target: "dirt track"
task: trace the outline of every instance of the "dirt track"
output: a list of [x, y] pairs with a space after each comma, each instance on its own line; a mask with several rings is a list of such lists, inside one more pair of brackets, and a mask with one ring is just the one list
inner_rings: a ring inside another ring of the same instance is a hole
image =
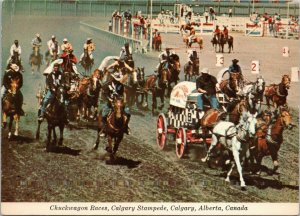
[[[291, 131], [286, 131], [284, 135], [285, 139], [279, 153], [279, 158], [281, 178], [279, 183], [277, 176], [269, 176], [265, 173], [261, 176], [256, 176], [245, 173], [245, 179], [248, 186], [247, 191], [240, 191], [238, 184], [238, 176], [236, 172], [232, 180], [232, 184], [225, 184], [223, 172], [217, 169], [209, 169], [206, 164], [201, 163], [200, 159], [204, 154], [204, 148], [200, 145], [190, 145], [184, 159], [176, 159], [175, 146], [171, 143], [165, 151], [160, 151], [156, 145], [155, 135], [156, 117], [152, 117], [150, 113], [133, 108], [132, 112], [133, 116], [131, 122], [132, 135], [125, 137], [119, 148], [117, 163], [108, 165], [105, 160], [104, 141], [100, 146], [98, 151], [91, 151], [97, 135], [94, 124], [72, 130], [68, 128], [65, 132], [64, 147], [57, 153], [45, 153], [46, 123], [42, 127], [42, 136], [39, 141], [35, 141], [37, 103], [35, 96], [38, 85], [44, 83], [44, 77], [40, 75], [31, 75], [29, 71], [28, 58], [30, 51], [30, 42], [35, 33], [40, 32], [44, 43], [54, 33], [60, 42], [66, 36], [73, 45], [76, 55], [80, 57], [83, 41], [88, 37], [93, 37], [97, 47], [95, 58], [97, 67], [105, 56], [119, 54], [119, 48], [106, 42], [94, 35], [89, 35], [79, 30], [79, 18], [54, 18], [34, 17], [26, 20], [22, 17], [15, 17], [11, 26], [8, 19], [3, 21], [3, 53], [2, 62], [6, 61], [10, 46], [15, 38], [18, 38], [23, 50], [23, 63], [26, 69], [24, 76], [25, 82], [23, 89], [26, 117], [22, 118], [21, 125], [20, 138], [12, 141], [7, 141], [7, 131], [2, 131], [2, 201], [73, 202], [83, 201], [88, 202], [157, 202], [161, 201], [188, 202], [298, 202], [298, 180], [299, 176], [298, 169], [299, 136], [298, 128]], [[244, 72], [249, 79], [254, 79], [249, 70], [251, 60], [259, 59], [261, 63], [261, 71], [267, 83], [279, 83], [281, 75], [290, 71], [290, 67], [298, 65], [298, 41], [263, 38], [249, 38], [239, 35], [235, 35], [235, 54], [225, 54], [225, 65], [229, 65], [231, 58], [239, 58]], [[205, 47], [201, 54], [200, 60], [201, 67], [209, 67], [213, 75], [221, 69], [215, 67], [215, 55], [209, 43], [208, 35], [205, 39]], [[151, 74], [157, 63], [157, 54], [135, 55], [137, 66], [146, 66], [146, 73]], [[186, 60], [183, 45], [178, 39], [178, 35], [163, 35], [163, 39], [169, 38], [169, 45], [181, 47], [177, 50], [184, 63]], [[293, 83], [288, 100], [291, 106], [296, 110], [299, 100], [299, 86]], [[281, 55], [282, 46], [289, 46], [291, 50], [291, 57], [285, 59]], [[263, 163], [266, 167], [272, 168], [270, 158], [264, 158]], [[299, 123], [298, 111], [293, 111], [293, 121]]]

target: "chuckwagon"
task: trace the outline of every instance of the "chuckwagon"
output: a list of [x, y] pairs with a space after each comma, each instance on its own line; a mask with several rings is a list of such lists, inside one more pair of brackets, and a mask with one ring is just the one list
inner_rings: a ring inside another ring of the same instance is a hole
[[[161, 150], [165, 148], [168, 142], [168, 141], [172, 140], [173, 143], [175, 139], [176, 155], [180, 158], [182, 158], [186, 149], [188, 143], [204, 143], [206, 148], [211, 141], [211, 133], [208, 131], [204, 130], [200, 124], [200, 120], [196, 105], [197, 101], [197, 96], [202, 93], [197, 92], [195, 82], [183, 81], [185, 82], [181, 82], [174, 87], [171, 93], [170, 100], [170, 105], [167, 114], [161, 113], [159, 114], [157, 120], [157, 125], [156, 136], [157, 144]], [[210, 109], [209, 103], [207, 104], [204, 103], [204, 111]], [[168, 139], [169, 135], [173, 135], [173, 139]]]

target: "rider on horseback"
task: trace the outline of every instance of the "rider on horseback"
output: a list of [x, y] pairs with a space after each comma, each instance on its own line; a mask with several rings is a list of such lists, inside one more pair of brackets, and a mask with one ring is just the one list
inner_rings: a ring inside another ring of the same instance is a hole
[[[47, 75], [46, 82], [46, 93], [42, 102], [39, 112], [40, 113], [38, 121], [43, 121], [43, 120], [45, 116], [46, 108], [49, 103], [55, 96], [56, 91], [58, 91], [60, 87], [65, 87], [64, 75], [63, 74], [59, 69], [59, 64], [55, 63], [57, 64], [54, 64], [53, 71], [49, 74]], [[64, 104], [65, 102], [66, 123], [68, 123], [68, 117], [67, 102], [65, 99]]]
[[129, 44], [127, 41], [121, 49], [120, 54], [120, 59], [123, 59], [126, 63], [127, 64], [131, 67], [135, 67], [134, 66], [132, 55], [132, 50], [130, 46], [129, 48]]
[[224, 28], [222, 32], [224, 35], [226, 42], [228, 40], [229, 32], [226, 26], [223, 26]]
[[[121, 73], [117, 72], [116, 72], [111, 76], [114, 78], [111, 83], [111, 84], [105, 86], [103, 91], [106, 97], [107, 103], [104, 104], [102, 111], [102, 118], [103, 128], [102, 132], [99, 136], [105, 136], [105, 134], [107, 126], [107, 118], [109, 114], [113, 111], [113, 107], [112, 104], [115, 98], [123, 97], [124, 91], [124, 85], [122, 84], [122, 80], [123, 78]], [[131, 115], [128, 107], [126, 106], [125, 105], [123, 110], [127, 118], [127, 127], [126, 127], [124, 132], [129, 135], [130, 133], [130, 129], [128, 126], [129, 121]]]
[[86, 51], [89, 56], [93, 64], [94, 60], [92, 52], [95, 50], [95, 45], [92, 41], [92, 38], [87, 38], [86, 42], [83, 46], [84, 51], [80, 57], [80, 61], [78, 62], [81, 62], [84, 56], [84, 55]]
[[170, 56], [176, 53], [173, 51], [171, 51], [171, 48], [166, 48], [166, 50], [161, 53], [158, 57], [159, 57], [159, 61], [160, 61], [159, 65], [157, 66], [158, 70], [158, 74], [159, 78], [161, 76], [161, 72], [163, 67], [166, 69], [169, 69], [170, 64], [171, 64], [170, 60]]
[[48, 51], [51, 56], [53, 56], [53, 51], [56, 51], [57, 56], [60, 52], [59, 48], [58, 41], [56, 41], [56, 37], [53, 35], [52, 34], [51, 41], [50, 39], [47, 43], [48, 49]]
[[62, 59], [63, 59], [62, 67], [64, 70], [64, 72], [74, 72], [78, 77], [79, 73], [79, 71], [78, 73], [76, 66], [77, 62], [77, 58], [76, 57], [73, 53], [73, 49], [69, 49], [68, 52], [64, 52], [60, 57]]
[[188, 64], [191, 66], [193, 66], [195, 61], [196, 60], [198, 59], [198, 55], [196, 50], [194, 47], [193, 50], [188, 50]]
[[64, 53], [60, 56], [63, 58], [68, 55], [70, 50], [73, 50], [73, 48], [71, 44], [72, 43], [69, 43], [67, 38], [64, 38], [63, 40], [63, 44], [61, 45], [61, 49], [63, 52]]
[[217, 109], [219, 106], [219, 104], [216, 96], [216, 92], [219, 91], [219, 86], [217, 80], [214, 76], [210, 75], [209, 72], [208, 68], [203, 68], [201, 71], [201, 76], [198, 77], [196, 81], [196, 87], [198, 92], [203, 94], [201, 94], [197, 95], [197, 102], [198, 118], [200, 119], [202, 118], [204, 114], [203, 107], [203, 96], [207, 98], [210, 102], [211, 108]]
[[216, 25], [216, 29], [214, 31], [214, 38], [218, 39], [219, 34], [220, 36], [221, 31], [222, 30], [220, 30], [218, 25]]
[[231, 78], [231, 73], [239, 73], [239, 83], [242, 84], [243, 84], [244, 79], [243, 76], [241, 68], [237, 63], [240, 61], [236, 59], [233, 59], [232, 61], [232, 65], [230, 66], [229, 67], [228, 71], [230, 75], [230, 80]]
[[16, 110], [19, 115], [24, 115], [24, 112], [22, 108], [23, 102], [23, 96], [20, 90], [22, 88], [23, 82], [23, 77], [21, 73], [20, 72], [19, 66], [15, 64], [11, 64], [9, 70], [7, 70], [3, 78], [3, 85], [1, 89], [1, 101], [5, 95], [10, 92], [11, 84], [13, 79], [14, 80], [19, 79], [19, 85], [17, 90], [15, 94], [15, 105]]
[[[38, 32], [35, 36], [37, 37], [33, 38], [31, 43], [32, 45], [32, 52], [29, 58], [29, 63], [31, 60], [31, 59], [35, 54], [35, 50], [36, 48], [40, 48], [42, 45], [42, 41], [40, 37], [40, 35]], [[38, 55], [40, 55], [40, 59], [41, 61], [43, 57], [42, 56], [39, 52]]]
[[17, 55], [17, 58], [19, 59], [15, 59], [17, 62], [18, 60], [19, 65], [17, 66], [19, 66], [21, 71], [24, 72], [23, 65], [22, 67], [21, 60], [21, 46], [19, 44], [18, 40], [15, 40], [13, 45], [11, 46], [10, 51], [10, 57], [8, 61], [8, 63], [14, 63], [16, 62], [13, 62], [13, 58]]

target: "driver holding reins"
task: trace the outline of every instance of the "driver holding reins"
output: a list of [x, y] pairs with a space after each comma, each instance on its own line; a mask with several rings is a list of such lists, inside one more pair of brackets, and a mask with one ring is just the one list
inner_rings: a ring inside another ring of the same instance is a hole
[[95, 50], [95, 45], [92, 41], [92, 38], [87, 38], [86, 42], [83, 46], [84, 51], [80, 57], [80, 61], [78, 62], [81, 62], [83, 57], [84, 57], [85, 51], [87, 51], [87, 53], [89, 56], [93, 64], [94, 60], [92, 52]]

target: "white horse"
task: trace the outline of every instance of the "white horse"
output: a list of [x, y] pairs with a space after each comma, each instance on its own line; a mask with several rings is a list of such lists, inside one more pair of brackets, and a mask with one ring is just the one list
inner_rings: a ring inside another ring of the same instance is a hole
[[232, 163], [231, 168], [227, 174], [227, 177], [225, 181], [230, 182], [230, 176], [236, 164], [240, 179], [240, 184], [243, 190], [246, 186], [242, 173], [242, 168], [240, 158], [240, 152], [243, 157], [245, 157], [246, 153], [249, 148], [247, 142], [250, 138], [255, 136], [255, 128], [257, 121], [256, 117], [257, 113], [253, 115], [248, 112], [243, 114], [238, 125], [235, 125], [234, 123], [226, 121], [221, 121], [216, 124], [212, 132], [212, 139], [210, 147], [205, 158], [201, 158], [202, 162], [206, 162], [209, 159], [211, 151], [219, 142], [227, 148], [231, 150], [235, 163]]
[[256, 80], [257, 81], [244, 86], [242, 90], [244, 95], [245, 96], [246, 96], [250, 109], [250, 110], [254, 110], [258, 112], [259, 114], [261, 111], [261, 104], [263, 100], [263, 98], [265, 87], [265, 81], [262, 76], [258, 76]]

